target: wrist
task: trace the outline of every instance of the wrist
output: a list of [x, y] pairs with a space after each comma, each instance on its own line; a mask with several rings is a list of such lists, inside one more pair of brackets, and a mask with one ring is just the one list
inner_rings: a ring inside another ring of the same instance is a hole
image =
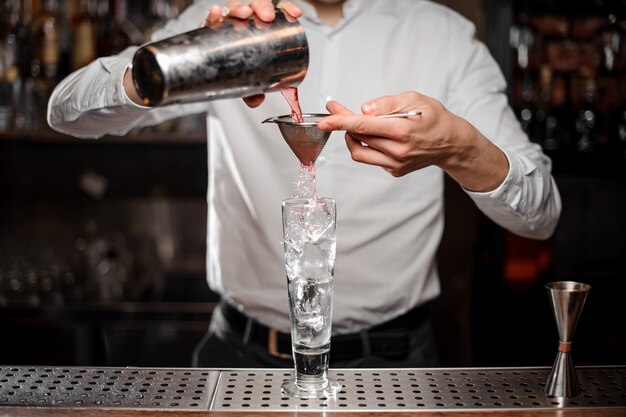
[[477, 158], [480, 153], [480, 133], [468, 122], [464, 119], [455, 115], [452, 115], [450, 134], [447, 139], [449, 152], [437, 165], [446, 172], [450, 174], [471, 168], [473, 161]]
[[470, 123], [464, 119], [457, 117], [457, 123], [455, 123], [453, 142], [453, 152], [439, 166], [464, 188], [471, 191], [480, 192], [488, 192], [497, 188], [505, 179], [509, 170], [508, 160], [501, 149], [484, 136]]
[[129, 99], [138, 105], [143, 106], [144, 104], [135, 87], [132, 75], [131, 67], [130, 66], [126, 68], [123, 78], [123, 87], [126, 94]]

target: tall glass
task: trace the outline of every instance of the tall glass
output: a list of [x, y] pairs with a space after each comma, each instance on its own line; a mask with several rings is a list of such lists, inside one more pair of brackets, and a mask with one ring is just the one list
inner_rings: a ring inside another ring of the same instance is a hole
[[283, 201], [282, 207], [284, 247], [290, 309], [291, 334], [293, 355], [295, 366], [295, 377], [284, 382], [282, 389], [287, 394], [302, 398], [315, 398], [332, 396], [342, 388], [338, 382], [328, 378], [328, 369], [330, 346], [334, 269], [336, 241], [336, 207], [334, 199], [322, 198], [294, 198]]

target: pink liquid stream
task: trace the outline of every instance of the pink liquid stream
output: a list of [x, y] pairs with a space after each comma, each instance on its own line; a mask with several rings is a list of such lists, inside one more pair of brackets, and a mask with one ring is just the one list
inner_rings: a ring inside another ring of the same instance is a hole
[[291, 115], [294, 122], [301, 123], [304, 121], [302, 112], [298, 96], [298, 89], [294, 87], [290, 87], [281, 91], [282, 94], [288, 102], [291, 109]]
[[[316, 202], [318, 199], [315, 184], [316, 173], [314, 164], [302, 164], [301, 162], [299, 175], [294, 192], [294, 197], [299, 198], [313, 198]], [[293, 87], [282, 90], [282, 94], [287, 101], [291, 109], [291, 115], [294, 122], [301, 123], [304, 121], [301, 107], [299, 102], [298, 89]]]

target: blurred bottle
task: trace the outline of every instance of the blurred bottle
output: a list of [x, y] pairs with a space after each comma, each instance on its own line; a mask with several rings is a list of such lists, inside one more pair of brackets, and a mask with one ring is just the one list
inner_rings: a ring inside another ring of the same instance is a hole
[[19, 23], [19, 1], [13, 0], [2, 0], [0, 3], [0, 131], [5, 131], [17, 128], [19, 123], [19, 97], [21, 81], [20, 77], [18, 47], [19, 37], [17, 32]]
[[18, 65], [20, 74], [21, 82], [19, 105], [18, 128], [21, 129], [34, 126], [37, 113], [33, 102], [33, 98], [34, 83], [31, 74], [32, 49], [33, 45], [32, 39], [33, 35], [32, 29], [33, 17], [32, 0], [16, 0], [21, 6], [19, 23], [17, 31], [19, 49], [18, 52]]
[[75, 248], [81, 260], [79, 270], [82, 278], [80, 284], [82, 295], [86, 300], [107, 302], [123, 300], [130, 280], [134, 273], [133, 268], [133, 254], [129, 247], [126, 237], [121, 233], [113, 231], [104, 232], [100, 230], [98, 225], [93, 219], [87, 219], [83, 236], [75, 240]]
[[523, 130], [528, 134], [531, 141], [539, 143], [541, 139], [537, 137], [536, 127], [537, 123], [536, 117], [537, 109], [535, 103], [535, 78], [533, 73], [529, 68], [530, 53], [535, 41], [535, 34], [533, 29], [529, 23], [529, 15], [525, 12], [521, 12], [518, 16], [517, 22], [509, 29], [509, 44], [516, 51], [517, 63], [517, 70], [520, 75], [518, 91], [519, 97], [518, 101], [519, 117]]
[[606, 152], [613, 172], [617, 172], [626, 173], [626, 109], [616, 109], [610, 112], [605, 116], [606, 122], [605, 121], [608, 140], [607, 138]]
[[609, 24], [607, 28], [602, 31], [602, 44], [604, 60], [604, 67], [606, 71], [610, 71], [614, 70], [616, 58], [619, 52], [622, 39], [622, 33], [617, 23], [617, 19], [615, 14], [610, 14], [608, 18]]
[[72, 23], [73, 17], [78, 14], [78, 3], [74, 0], [57, 0], [58, 6], [57, 6], [59, 21], [59, 60], [59, 66], [58, 71], [59, 81], [71, 72], [71, 61], [73, 44]]
[[[45, 0], [43, 4], [43, 10], [33, 19], [31, 44], [32, 46], [32, 58], [30, 67], [30, 71], [33, 81], [33, 92], [36, 104], [38, 108], [45, 108], [50, 94], [59, 80], [60, 75], [61, 53], [61, 32], [60, 27], [62, 22], [59, 13], [58, 0]], [[35, 128], [41, 128], [43, 125], [43, 116], [41, 113], [38, 121], [37, 119]]]
[[559, 84], [554, 83], [554, 77], [552, 69], [547, 65], [542, 65], [540, 71], [540, 90], [539, 94], [540, 102], [540, 111], [542, 112], [543, 120], [542, 138], [541, 142], [543, 149], [549, 152], [553, 152], [559, 149], [561, 145], [562, 134], [561, 123], [561, 117], [559, 110], [562, 104], [560, 97], [562, 93], [558, 90]]
[[108, 21], [110, 14], [110, 7], [109, 0], [96, 0], [96, 22], [95, 26], [96, 30], [96, 54], [98, 57], [105, 56], [105, 51], [109, 43], [106, 39], [106, 32], [108, 29]]
[[520, 109], [519, 116], [523, 130], [529, 135], [531, 140], [535, 141], [533, 135], [532, 128], [535, 117], [535, 107], [533, 103], [534, 97], [534, 91], [533, 76], [531, 72], [527, 70], [523, 70], [521, 79], [520, 104]]
[[597, 81], [594, 73], [586, 67], [581, 68], [582, 81], [579, 83], [581, 104], [575, 124], [575, 129], [579, 136], [576, 146], [577, 150], [580, 152], [589, 154], [597, 149], [599, 144], [604, 143], [602, 132], [602, 120], [600, 120], [600, 115], [597, 109], [598, 91]]
[[519, 21], [510, 28], [509, 37], [509, 41], [512, 48], [516, 49], [517, 53], [517, 64], [521, 69], [525, 69], [529, 68], [531, 51], [535, 42], [535, 34], [533, 29], [529, 23], [529, 17], [525, 12], [519, 14]]
[[617, 125], [615, 131], [617, 142], [621, 151], [622, 160], [622, 164], [626, 165], [626, 110], [619, 112], [618, 120]]
[[73, 38], [71, 52], [71, 70], [73, 71], [82, 67], [90, 63], [96, 58], [97, 50], [96, 51], [97, 43], [96, 22], [97, 4], [96, 0], [81, 0], [78, 14], [74, 16], [72, 26]]
[[143, 41], [144, 43], [152, 41], [152, 34], [162, 28], [168, 20], [174, 18], [178, 13], [176, 7], [171, 4], [170, 0], [150, 0], [150, 4], [149, 9], [146, 10], [145, 4], [136, 2], [132, 4], [130, 12], [132, 21], [137, 23], [138, 27], [143, 34]]
[[128, 4], [127, 0], [110, 0], [108, 7], [108, 15], [104, 22], [104, 27], [102, 31], [98, 46], [98, 56], [106, 56], [116, 54], [122, 51], [129, 46], [134, 45], [139, 45], [143, 43], [143, 34], [135, 25], [128, 20]]

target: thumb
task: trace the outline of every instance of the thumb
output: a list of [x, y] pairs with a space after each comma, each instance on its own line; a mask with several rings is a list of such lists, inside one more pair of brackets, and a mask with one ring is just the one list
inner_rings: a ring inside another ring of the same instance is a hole
[[334, 121], [338, 118], [342, 119], [342, 116], [353, 115], [353, 112], [343, 105], [338, 102], [334, 100], [329, 100], [326, 105], [326, 108], [330, 114], [330, 115], [323, 118], [317, 124], [318, 129], [325, 131], [332, 131], [334, 128], [333, 120]]
[[326, 105], [326, 108], [331, 114], [336, 115], [351, 115], [354, 113], [346, 107], [340, 103], [334, 100], [329, 100]]
[[418, 93], [410, 92], [401, 94], [385, 96], [371, 100], [363, 104], [361, 108], [363, 114], [368, 115], [383, 115], [395, 113], [400, 113], [412, 110], [414, 106], [415, 97], [412, 96]]

